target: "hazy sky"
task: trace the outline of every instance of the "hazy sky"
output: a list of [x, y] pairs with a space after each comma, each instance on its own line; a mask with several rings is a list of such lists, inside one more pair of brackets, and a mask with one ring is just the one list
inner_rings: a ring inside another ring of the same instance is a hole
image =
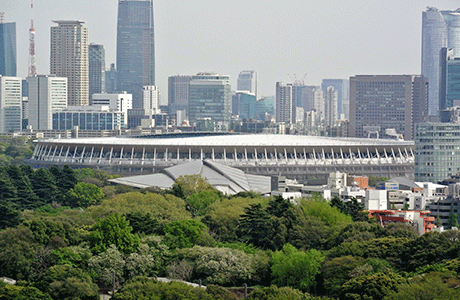
[[[320, 85], [322, 78], [345, 78], [358, 74], [419, 74], [421, 70], [421, 26], [422, 12], [428, 5], [443, 9], [457, 9], [460, 5], [459, 0], [235, 0], [158, 0], [154, 2], [156, 56], [156, 82], [162, 92], [162, 101], [167, 100], [167, 77], [176, 74], [194, 74], [198, 72], [211, 71], [232, 76], [232, 89], [236, 88], [236, 77], [241, 70], [254, 69], [259, 73], [259, 95], [273, 95], [276, 81], [290, 82], [296, 78], [310, 85]], [[35, 0], [36, 57], [38, 74], [49, 73], [49, 39], [52, 20], [83, 20], [89, 29], [90, 42], [104, 45], [106, 52], [106, 66], [116, 62], [116, 46], [117, 0]], [[17, 22], [18, 76], [27, 76], [28, 46], [28, 29], [30, 25], [30, 0], [0, 0], [0, 11], [4, 11], [6, 22]]]

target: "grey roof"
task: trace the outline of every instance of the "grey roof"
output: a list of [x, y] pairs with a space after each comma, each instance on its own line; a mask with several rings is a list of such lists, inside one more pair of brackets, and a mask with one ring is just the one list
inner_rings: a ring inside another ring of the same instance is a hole
[[395, 178], [391, 178], [390, 182], [391, 181], [397, 182], [400, 186], [403, 185], [408, 187], [409, 188], [417, 188], [419, 187], [414, 181], [409, 179], [405, 177], [393, 177]]
[[140, 188], [157, 187], [164, 189], [171, 188], [175, 181], [179, 176], [199, 174], [209, 182], [213, 187], [222, 192], [228, 194], [236, 194], [240, 192], [255, 191], [265, 194], [271, 192], [271, 179], [269, 176], [253, 175], [246, 174], [242, 171], [238, 169], [216, 163], [209, 160], [200, 160], [178, 165], [164, 169], [159, 173], [152, 174], [119, 178], [110, 180], [111, 182]]

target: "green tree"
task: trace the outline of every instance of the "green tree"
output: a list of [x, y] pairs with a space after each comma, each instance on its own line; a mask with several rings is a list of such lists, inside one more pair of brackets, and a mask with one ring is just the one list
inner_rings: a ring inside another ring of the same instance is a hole
[[227, 286], [235, 286], [251, 280], [255, 273], [254, 257], [241, 251], [228, 248], [207, 248], [195, 246], [195, 250], [199, 253], [195, 261], [195, 273], [197, 278], [204, 278], [205, 283], [217, 284]]
[[87, 265], [88, 261], [92, 256], [92, 254], [88, 246], [83, 246], [80, 245], [76, 246], [72, 246], [53, 250], [52, 253], [53, 260], [56, 265], [63, 265], [65, 264], [74, 267], [83, 268]]
[[43, 168], [40, 168], [33, 173], [30, 178], [34, 191], [39, 198], [45, 203], [50, 203], [59, 201], [59, 191], [55, 183], [56, 179], [53, 174], [49, 171]]
[[124, 281], [124, 275], [125, 261], [122, 254], [118, 250], [115, 245], [112, 244], [106, 251], [90, 258], [88, 262], [88, 268], [91, 273], [93, 277], [99, 285], [108, 288], [113, 287], [114, 281], [117, 286]]
[[324, 260], [324, 256], [318, 251], [313, 249], [306, 252], [300, 251], [290, 244], [283, 245], [282, 251], [277, 251], [272, 255], [271, 266], [273, 283], [280, 286], [287, 286], [300, 289], [306, 291], [315, 286], [316, 285], [315, 276], [321, 272], [321, 265]]
[[133, 278], [137, 276], [151, 276], [156, 275], [155, 269], [156, 257], [151, 253], [150, 248], [147, 244], [140, 244], [139, 249], [137, 253], [131, 253], [125, 260], [126, 264], [125, 265], [126, 272], [128, 278]]
[[215, 300], [226, 299], [224, 298], [219, 298], [211, 296], [204, 288], [191, 286], [181, 282], [174, 282], [165, 283], [159, 282], [154, 279], [150, 279], [146, 277], [136, 277], [122, 286], [111, 299], [116, 300], [134, 300], [138, 299], [141, 300], [145, 299], [160, 300], [180, 299], [195, 300]]
[[0, 203], [0, 229], [4, 229], [9, 227], [13, 227], [17, 226], [20, 222], [21, 221], [20, 217], [20, 213], [12, 207], [10, 203], [6, 202], [7, 203]]
[[0, 265], [1, 275], [18, 280], [19, 279], [27, 280], [29, 277], [31, 272], [31, 268], [36, 256], [37, 251], [42, 247], [35, 242], [34, 236], [32, 232], [29, 228], [21, 225], [15, 228], [10, 228], [0, 231]]
[[150, 213], [144, 214], [140, 212], [133, 212], [124, 215], [127, 221], [129, 221], [130, 225], [133, 229], [133, 233], [143, 233], [147, 235], [153, 234], [155, 233], [160, 234], [160, 228], [158, 220], [151, 217]]
[[198, 174], [194, 175], [189, 175], [179, 176], [176, 180], [172, 187], [172, 191], [178, 193], [176, 196], [181, 197], [182, 194], [185, 199], [192, 195], [206, 190], [215, 190], [209, 183], [205, 178]]
[[11, 285], [7, 284], [0, 280], [0, 299], [5, 300], [52, 300], [52, 298], [47, 294], [34, 287], [24, 286]]
[[392, 292], [397, 291], [399, 285], [405, 283], [405, 280], [399, 275], [392, 273], [376, 273], [374, 274], [357, 277], [350, 280], [343, 284], [342, 289], [342, 294], [340, 299], [361, 300], [380, 300]]
[[304, 199], [300, 202], [300, 206], [306, 216], [310, 216], [315, 217], [324, 222], [328, 225], [336, 225], [341, 223], [345, 224], [348, 223], [352, 223], [352, 219], [350, 216], [343, 213], [337, 208], [332, 206], [325, 200], [321, 198], [314, 197], [310, 199]]
[[48, 269], [43, 275], [40, 282], [36, 284], [44, 289], [41, 291], [48, 293], [55, 299], [61, 299], [68, 300], [72, 299], [99, 300], [98, 286], [93, 283], [91, 277], [86, 273], [80, 269], [67, 265], [56, 265]]
[[269, 287], [255, 288], [248, 296], [247, 300], [308, 300], [313, 299], [309, 294], [305, 293], [293, 288], [289, 287], [278, 287], [273, 285]]
[[192, 216], [196, 217], [204, 215], [207, 208], [213, 203], [219, 200], [220, 196], [216, 192], [212, 190], [206, 190], [190, 195], [186, 200], [187, 206], [187, 210], [191, 212]]
[[448, 221], [448, 228], [450, 229], [454, 227], [459, 227], [458, 221], [457, 214], [454, 213], [453, 205], [452, 203], [450, 210]]
[[74, 187], [67, 191], [64, 202], [67, 206], [74, 207], [87, 207], [91, 205], [95, 205], [99, 204], [104, 197], [102, 190], [94, 184], [88, 183], [78, 182]]
[[325, 262], [322, 269], [322, 275], [324, 282], [323, 284], [324, 288], [324, 292], [331, 296], [336, 297], [340, 295], [342, 285], [346, 282], [352, 278], [348, 274], [357, 267], [362, 265], [365, 263], [365, 259], [360, 257], [343, 256], [341, 257], [334, 258]]
[[90, 241], [92, 252], [97, 254], [106, 251], [110, 245], [114, 245], [123, 253], [128, 254], [136, 251], [137, 247], [139, 246], [140, 240], [138, 236], [131, 233], [132, 229], [129, 225], [128, 221], [117, 213], [116, 213], [102, 220], [100, 220], [94, 225], [90, 235]]
[[165, 244], [172, 248], [189, 248], [195, 245], [201, 245], [206, 246], [213, 245], [215, 242], [209, 234], [208, 229], [203, 223], [197, 220], [182, 220], [180, 221], [175, 221], [165, 224], [163, 229], [165, 233]]
[[244, 213], [240, 218], [237, 233], [241, 241], [247, 243], [252, 244], [263, 249], [270, 249], [274, 250], [279, 249], [285, 244], [288, 234], [288, 230], [287, 228], [280, 218], [273, 217], [259, 204], [254, 204], [246, 208]]

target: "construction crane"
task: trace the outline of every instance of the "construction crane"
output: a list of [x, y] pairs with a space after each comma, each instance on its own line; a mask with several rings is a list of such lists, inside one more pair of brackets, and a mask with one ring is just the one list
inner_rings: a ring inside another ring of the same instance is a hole
[[36, 69], [35, 48], [35, 34], [34, 23], [33, 4], [33, 0], [31, 0], [31, 26], [29, 30], [29, 52], [28, 71], [28, 75], [29, 77], [33, 77], [37, 75]]

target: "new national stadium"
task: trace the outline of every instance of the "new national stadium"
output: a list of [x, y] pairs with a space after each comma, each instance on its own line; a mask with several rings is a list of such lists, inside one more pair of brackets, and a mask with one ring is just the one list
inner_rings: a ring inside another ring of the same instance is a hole
[[354, 175], [385, 176], [389, 177], [402, 176], [413, 178], [414, 172], [414, 141], [352, 138], [339, 138], [293, 135], [253, 134], [231, 134], [197, 133], [186, 133], [124, 137], [60, 139], [38, 139], [33, 157], [25, 162], [35, 167], [46, 167], [52, 165], [69, 165], [75, 168], [95, 168], [122, 175], [134, 175], [155, 173], [164, 168], [196, 160], [209, 160], [240, 169], [249, 174], [264, 175], [282, 175], [303, 182], [313, 178], [326, 178], [329, 173], [339, 171]]

